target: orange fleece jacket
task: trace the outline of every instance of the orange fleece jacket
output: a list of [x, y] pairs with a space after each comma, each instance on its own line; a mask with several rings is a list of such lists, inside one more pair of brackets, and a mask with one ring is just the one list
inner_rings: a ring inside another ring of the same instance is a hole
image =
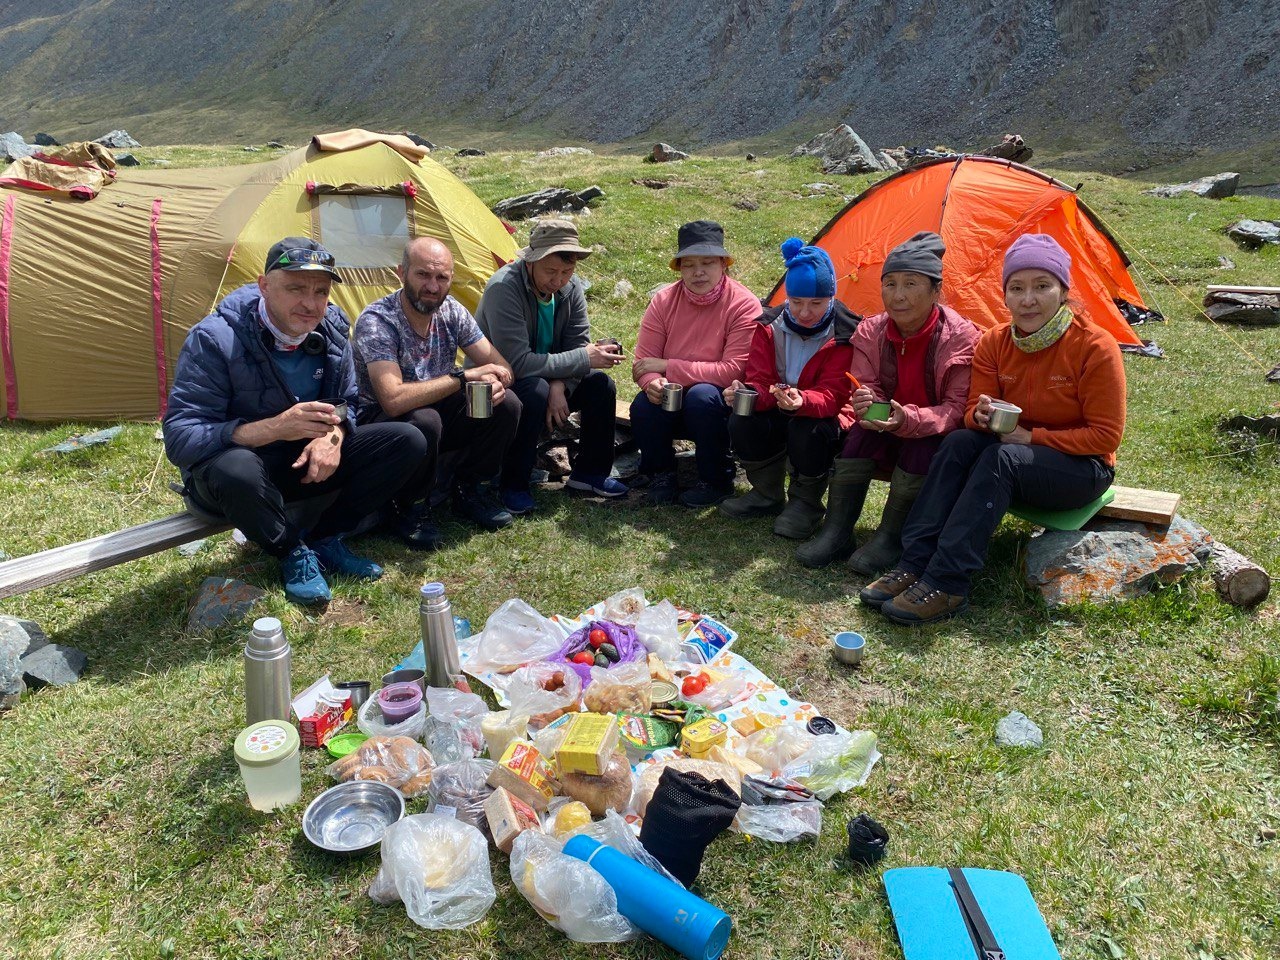
[[1122, 354], [1116, 341], [1103, 329], [1076, 316], [1062, 337], [1055, 345], [1028, 355], [1013, 343], [1008, 322], [984, 332], [975, 350], [965, 421], [967, 427], [979, 429], [972, 416], [981, 393], [1022, 407], [1019, 426], [1031, 429], [1031, 443], [1048, 446], [1068, 454], [1099, 456], [1112, 467], [1123, 433], [1126, 414], [1126, 385]]

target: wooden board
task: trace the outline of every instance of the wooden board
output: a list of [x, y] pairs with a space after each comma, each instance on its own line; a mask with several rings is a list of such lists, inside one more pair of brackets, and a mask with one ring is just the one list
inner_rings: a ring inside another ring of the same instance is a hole
[[1099, 513], [1103, 516], [1154, 524], [1167, 525], [1172, 519], [1182, 498], [1180, 494], [1120, 486], [1116, 485], [1111, 488], [1115, 494], [1115, 499]]
[[228, 524], [218, 525], [210, 524], [184, 512], [87, 540], [13, 559], [0, 563], [0, 600], [145, 556], [230, 529]]
[[630, 402], [618, 399], [615, 403], [615, 411], [616, 423], [630, 427]]
[[1209, 284], [1205, 289], [1211, 293], [1236, 293], [1261, 295], [1274, 294], [1280, 294], [1280, 287], [1270, 286], [1249, 286], [1219, 285]]

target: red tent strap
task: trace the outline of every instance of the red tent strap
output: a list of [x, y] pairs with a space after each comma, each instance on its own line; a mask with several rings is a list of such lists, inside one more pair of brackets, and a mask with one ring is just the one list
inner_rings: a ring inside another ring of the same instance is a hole
[[12, 420], [18, 418], [18, 396], [9, 325], [9, 281], [15, 197], [10, 195], [5, 201], [3, 218], [0, 222], [0, 358], [3, 364], [8, 418]]
[[162, 301], [162, 270], [161, 253], [158, 235], [158, 225], [163, 200], [158, 197], [153, 200], [150, 221], [151, 258], [151, 287], [153, 334], [156, 365], [159, 416], [163, 417], [167, 408], [167, 359], [164, 340]]

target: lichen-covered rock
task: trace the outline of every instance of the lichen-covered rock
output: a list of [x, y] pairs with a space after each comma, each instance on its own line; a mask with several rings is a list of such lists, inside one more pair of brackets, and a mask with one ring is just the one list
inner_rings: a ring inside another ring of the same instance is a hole
[[1049, 606], [1123, 599], [1148, 594], [1155, 586], [1171, 584], [1207, 560], [1213, 539], [1203, 528], [1177, 515], [1167, 528], [1120, 520], [1095, 520], [1084, 531], [1048, 531], [1030, 540], [1025, 557], [1025, 581], [1040, 592]]
[[190, 606], [187, 627], [188, 632], [215, 628], [225, 623], [241, 619], [266, 595], [263, 591], [236, 579], [217, 577], [210, 577], [205, 579]]

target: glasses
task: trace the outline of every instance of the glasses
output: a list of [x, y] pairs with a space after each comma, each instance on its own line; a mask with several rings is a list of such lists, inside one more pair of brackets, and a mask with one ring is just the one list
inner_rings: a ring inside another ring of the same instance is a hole
[[274, 269], [287, 267], [297, 264], [316, 264], [328, 268], [333, 268], [335, 264], [335, 258], [331, 253], [321, 250], [296, 248], [283, 250], [278, 258], [269, 266], [267, 273]]

